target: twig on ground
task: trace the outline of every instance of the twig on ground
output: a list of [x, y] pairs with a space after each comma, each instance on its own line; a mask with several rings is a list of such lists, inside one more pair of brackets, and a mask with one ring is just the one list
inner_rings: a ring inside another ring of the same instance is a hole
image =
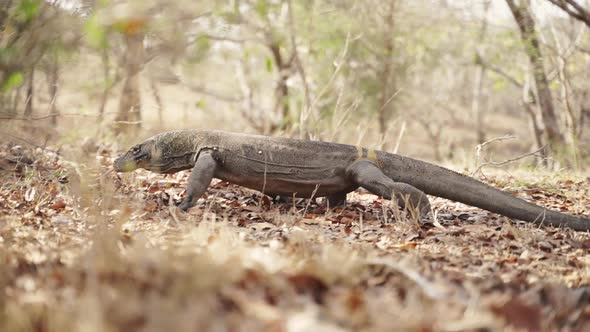
[[317, 191], [319, 188], [319, 184], [317, 184], [306, 204], [305, 208], [303, 212], [303, 216], [305, 219], [305, 216], [309, 207], [311, 203], [315, 198], [316, 193], [317, 195]]
[[107, 172], [101, 174], [100, 177], [103, 178], [110, 174], [110, 173], [114, 172], [114, 168], [109, 169]]

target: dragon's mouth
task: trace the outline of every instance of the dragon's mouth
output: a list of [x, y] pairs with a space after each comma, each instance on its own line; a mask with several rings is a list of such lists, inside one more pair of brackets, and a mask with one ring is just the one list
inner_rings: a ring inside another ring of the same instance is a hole
[[138, 167], [136, 162], [135, 161], [126, 159], [122, 157], [121, 157], [119, 158], [118, 158], [114, 161], [113, 166], [114, 170], [118, 172], [129, 172], [137, 169]]

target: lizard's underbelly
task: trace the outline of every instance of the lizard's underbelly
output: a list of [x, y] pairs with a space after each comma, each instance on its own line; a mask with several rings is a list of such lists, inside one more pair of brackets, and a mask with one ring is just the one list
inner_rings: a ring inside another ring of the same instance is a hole
[[344, 169], [339, 168], [325, 169], [303, 169], [284, 167], [279, 169], [271, 167], [270, 169], [263, 170], [247, 169], [237, 170], [227, 169], [222, 167], [215, 172], [215, 177], [221, 180], [236, 184], [263, 192], [269, 194], [290, 196], [294, 194], [298, 197], [320, 197], [329, 195], [334, 193], [353, 190], [357, 188], [347, 177]]

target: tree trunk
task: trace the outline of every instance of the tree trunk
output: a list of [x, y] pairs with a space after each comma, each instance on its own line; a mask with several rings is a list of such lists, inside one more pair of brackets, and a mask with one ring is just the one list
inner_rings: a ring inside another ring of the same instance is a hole
[[110, 81], [109, 68], [110, 64], [108, 50], [105, 46], [102, 51], [101, 57], [103, 66], [103, 71], [104, 87], [99, 106], [99, 123], [102, 123], [104, 116], [104, 114], [110, 91], [113, 85]]
[[159, 125], [162, 126], [164, 122], [163, 113], [163, 104], [161, 96], [156, 82], [152, 79], [150, 83], [151, 88], [153, 97], [156, 104], [158, 115]]
[[554, 108], [552, 97], [544, 67], [544, 62], [540, 48], [540, 44], [535, 29], [535, 23], [531, 14], [529, 0], [521, 0], [516, 3], [515, 0], [506, 0], [507, 3], [513, 15], [521, 33], [521, 38], [524, 45], [524, 48], [532, 67], [536, 90], [538, 104], [540, 108], [545, 131], [545, 135], [551, 151], [554, 155], [562, 155], [565, 144], [564, 136], [560, 130]]
[[9, 113], [10, 115], [15, 117], [18, 116], [19, 112], [18, 113], [20, 101], [21, 98], [22, 86], [18, 86], [20, 87], [17, 87], [13, 97], [12, 100], [12, 104], [10, 108]]
[[471, 107], [473, 117], [475, 121], [476, 137], [477, 144], [481, 144], [486, 141], [484, 128], [484, 123], [483, 119], [484, 115], [483, 106], [483, 92], [486, 73], [486, 67], [481, 59], [482, 53], [481, 46], [485, 40], [487, 29], [487, 15], [491, 1], [487, 1], [483, 3], [484, 8], [484, 12], [477, 42], [478, 42], [475, 52], [475, 65], [476, 65], [474, 78], [472, 102]]
[[472, 108], [472, 113], [475, 121], [476, 137], [477, 144], [481, 144], [486, 141], [484, 126], [482, 104], [482, 99], [483, 89], [485, 78], [485, 68], [479, 64], [476, 69], [475, 74], [473, 89], [473, 96], [471, 108]]
[[127, 133], [132, 135], [138, 131], [141, 127], [141, 106], [140, 83], [140, 73], [142, 69], [144, 61], [144, 45], [143, 47], [144, 35], [141, 31], [134, 33], [129, 33], [125, 35], [126, 46], [125, 63], [125, 79], [119, 105], [119, 110], [114, 123], [113, 129], [116, 135]]
[[396, 5], [396, 0], [390, 0], [385, 15], [384, 44], [384, 52], [382, 62], [383, 67], [381, 73], [381, 89], [379, 99], [379, 111], [378, 113], [379, 129], [381, 136], [385, 135], [388, 128], [387, 124], [392, 112], [391, 104], [392, 92], [393, 91], [391, 79], [392, 69], [392, 58], [394, 50], [394, 16]]
[[[531, 127], [535, 140], [537, 150], [543, 148], [543, 131], [537, 119], [537, 114], [534, 109], [534, 104], [530, 104], [523, 100], [523, 105], [526, 111], [530, 118]], [[542, 158], [542, 163], [544, 166], [548, 166], [547, 149], [545, 148], [540, 151]]]
[[577, 135], [578, 130], [577, 128], [579, 120], [580, 120], [576, 113], [572, 104], [572, 90], [570, 84], [570, 78], [568, 77], [567, 66], [567, 52], [563, 47], [554, 25], [550, 24], [557, 52], [556, 58], [557, 66], [558, 78], [561, 84], [560, 95], [563, 105], [563, 109], [565, 116], [565, 129], [566, 133], [564, 136], [565, 142], [569, 145], [576, 168], [580, 169], [579, 158], [579, 138]]
[[35, 67], [33, 66], [29, 74], [29, 77], [27, 86], [25, 103], [24, 116], [26, 118], [32, 118], [33, 114], [34, 106], [34, 77]]
[[49, 86], [50, 104], [50, 108], [49, 112], [51, 116], [51, 124], [54, 128], [57, 124], [57, 118], [59, 111], [56, 105], [57, 103], [58, 88], [59, 80], [59, 65], [58, 58], [57, 54], [54, 54], [54, 59], [50, 66], [49, 75]]
[[290, 120], [289, 93], [289, 89], [287, 83], [290, 75], [289, 70], [290, 64], [285, 62], [281, 54], [279, 44], [274, 42], [268, 46], [273, 56], [273, 59], [279, 75], [275, 92], [275, 111], [279, 112], [281, 116], [281, 121], [282, 125], [278, 129], [284, 129]]
[[567, 13], [572, 17], [584, 23], [590, 28], [590, 10], [584, 8], [585, 4], [581, 4], [576, 1], [578, 0], [548, 0], [556, 6], [560, 8]]

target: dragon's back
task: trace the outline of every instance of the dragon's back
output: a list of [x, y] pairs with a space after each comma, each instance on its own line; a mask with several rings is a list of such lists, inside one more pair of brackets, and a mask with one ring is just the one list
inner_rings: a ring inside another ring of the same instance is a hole
[[300, 166], [305, 167], [332, 167], [336, 166], [345, 167], [356, 160], [359, 153], [357, 147], [344, 144], [288, 138], [218, 131], [202, 131], [201, 133], [206, 139], [207, 144], [211, 144], [211, 147], [217, 147], [248, 158], [252, 160], [257, 160], [271, 164], [282, 164], [294, 167]]

